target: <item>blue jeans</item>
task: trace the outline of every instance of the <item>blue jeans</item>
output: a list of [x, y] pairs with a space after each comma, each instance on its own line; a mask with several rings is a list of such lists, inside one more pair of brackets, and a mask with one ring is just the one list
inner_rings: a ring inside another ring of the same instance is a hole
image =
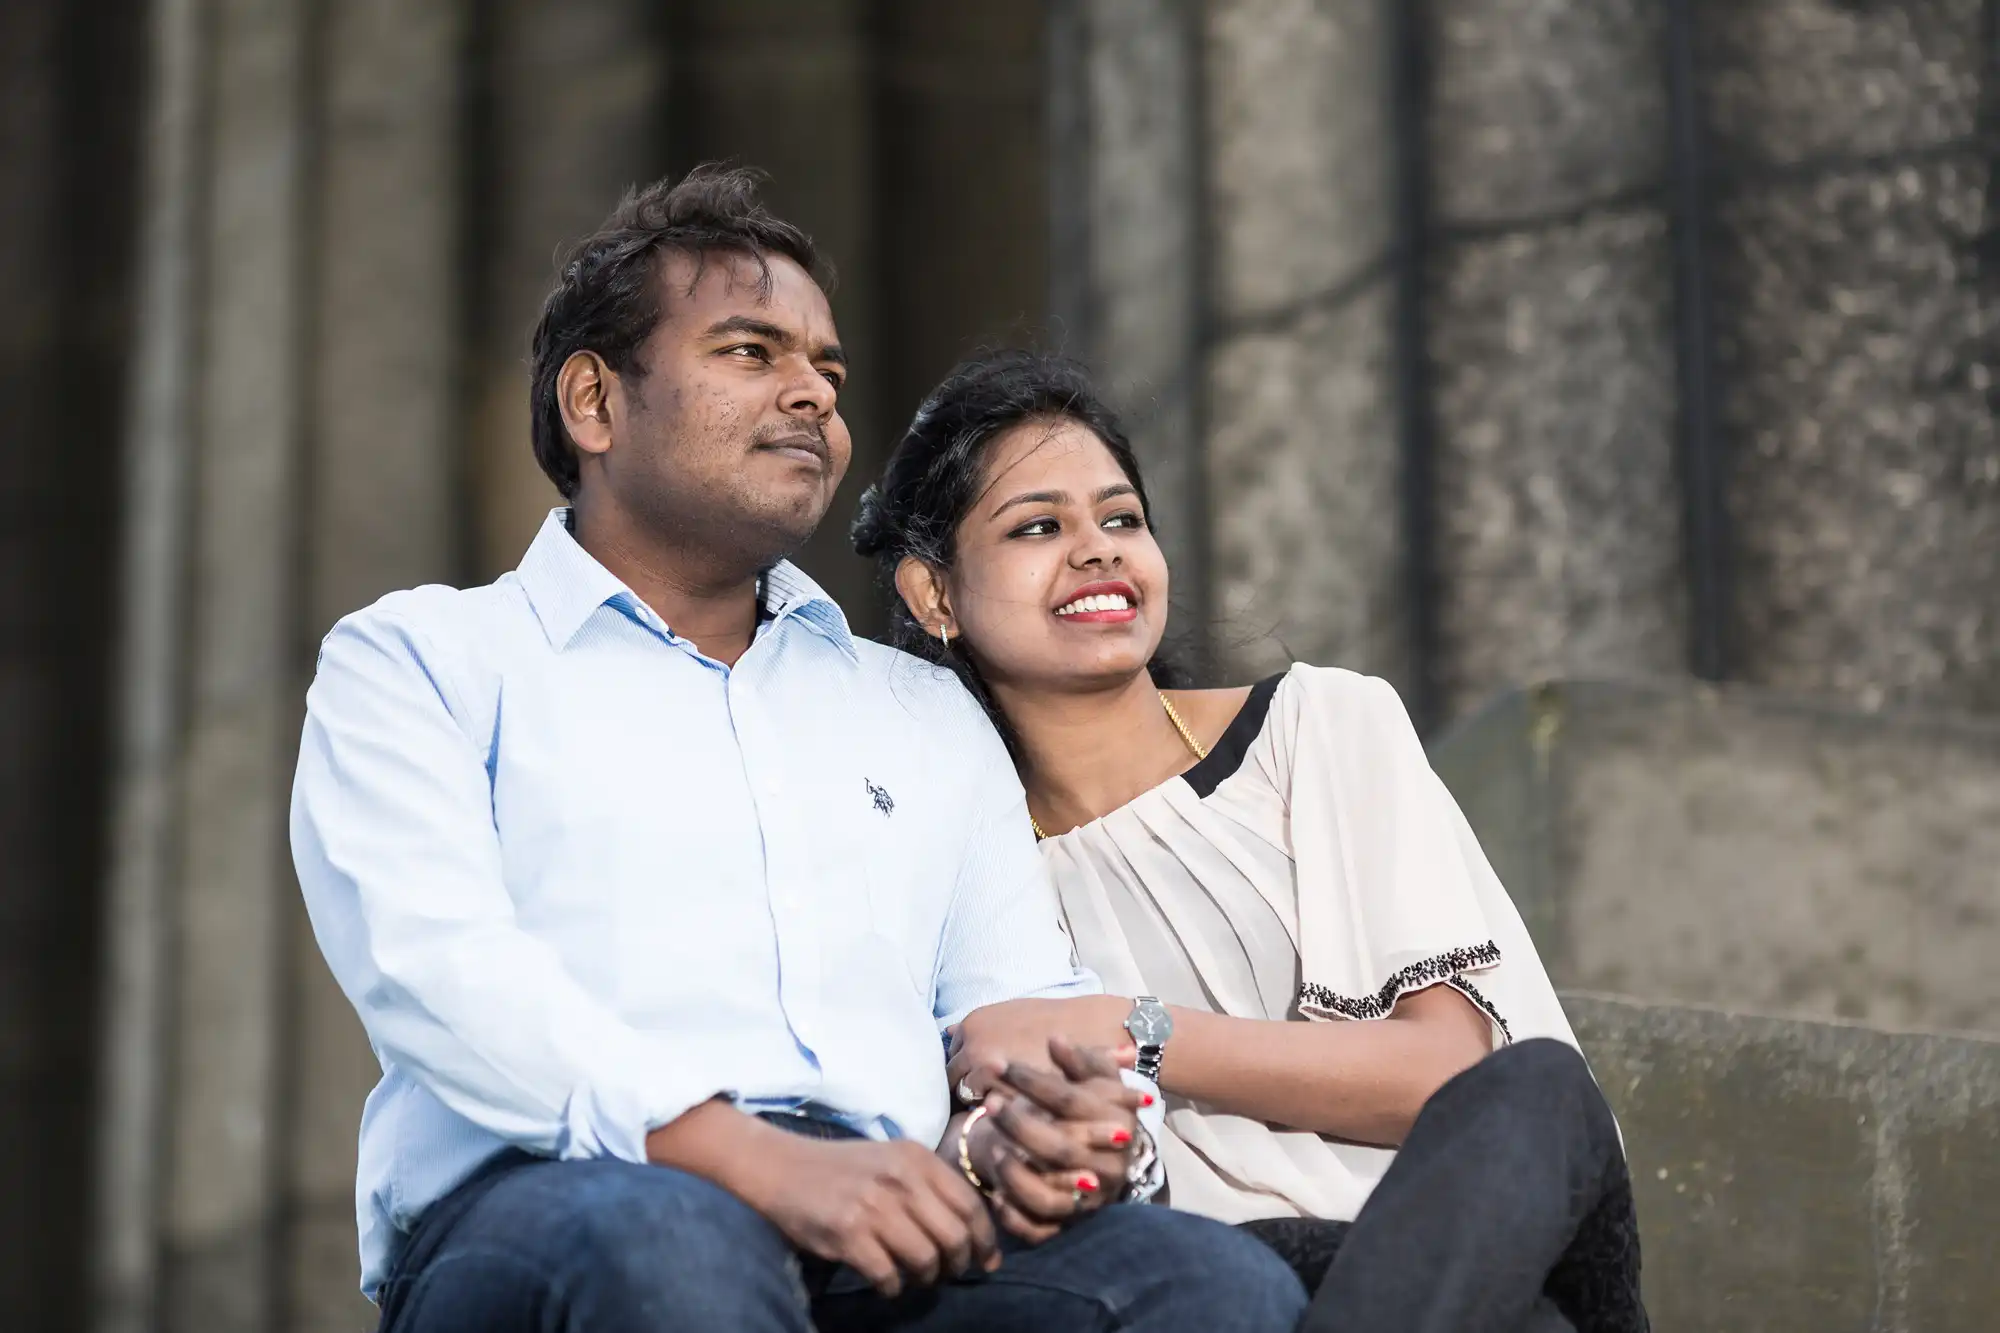
[[819, 1333], [906, 1330], [923, 1333], [1121, 1331], [1139, 1333], [1291, 1333], [1307, 1301], [1291, 1269], [1251, 1236], [1189, 1214], [1142, 1205], [1112, 1205], [1039, 1247], [1012, 1246], [998, 1272], [883, 1300], [850, 1271], [804, 1261], [774, 1226], [729, 1193], [705, 1180], [673, 1169], [607, 1160], [555, 1162], [509, 1153], [430, 1209], [418, 1224], [382, 1294], [382, 1333]]

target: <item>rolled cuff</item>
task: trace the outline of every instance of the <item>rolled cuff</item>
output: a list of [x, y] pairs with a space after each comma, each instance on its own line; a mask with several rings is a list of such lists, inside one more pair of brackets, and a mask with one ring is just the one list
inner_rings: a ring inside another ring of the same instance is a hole
[[730, 1096], [726, 1089], [710, 1088], [654, 1089], [586, 1087], [576, 1088], [565, 1106], [563, 1132], [555, 1155], [563, 1161], [609, 1157], [641, 1165], [647, 1161], [646, 1140], [651, 1131], [669, 1123], [692, 1108], [717, 1097]]

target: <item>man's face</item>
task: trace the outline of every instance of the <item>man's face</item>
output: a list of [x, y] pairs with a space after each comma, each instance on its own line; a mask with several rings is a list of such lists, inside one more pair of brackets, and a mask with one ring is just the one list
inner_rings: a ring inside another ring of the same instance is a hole
[[760, 567], [794, 552], [823, 518], [851, 458], [851, 438], [835, 404], [846, 370], [828, 300], [812, 277], [789, 259], [770, 258], [768, 287], [755, 260], [719, 252], [698, 267], [692, 257], [671, 255], [661, 264], [663, 318], [638, 354], [640, 374], [622, 376], [616, 396], [624, 400], [612, 446], [598, 457], [599, 482], [609, 487], [616, 503], [666, 540]]

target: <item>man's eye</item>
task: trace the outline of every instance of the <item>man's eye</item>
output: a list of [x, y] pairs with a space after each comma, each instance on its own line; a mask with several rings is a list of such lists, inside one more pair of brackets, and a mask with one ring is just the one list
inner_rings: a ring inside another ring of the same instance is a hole
[[841, 389], [843, 385], [843, 380], [842, 376], [835, 372], [822, 372], [823, 377], [827, 380], [830, 385], [837, 390]]
[[725, 354], [728, 355], [760, 360], [767, 359], [763, 347], [751, 344], [733, 346], [725, 349]]

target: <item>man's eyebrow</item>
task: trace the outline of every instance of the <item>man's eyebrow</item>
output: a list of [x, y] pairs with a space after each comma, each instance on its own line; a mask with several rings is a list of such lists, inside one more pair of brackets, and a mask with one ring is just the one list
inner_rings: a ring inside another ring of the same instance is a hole
[[762, 338], [784, 348], [791, 348], [797, 340], [786, 330], [771, 322], [746, 315], [735, 315], [723, 319], [709, 326], [705, 331], [705, 336], [718, 336], [732, 333], [745, 334]]
[[[716, 322], [704, 330], [704, 336], [713, 337], [729, 334], [743, 334], [761, 338], [784, 350], [789, 350], [797, 345], [797, 338], [779, 325], [748, 315], [733, 315]], [[838, 343], [825, 343], [814, 349], [811, 359], [816, 362], [830, 362], [844, 367], [848, 363], [843, 349]]]

